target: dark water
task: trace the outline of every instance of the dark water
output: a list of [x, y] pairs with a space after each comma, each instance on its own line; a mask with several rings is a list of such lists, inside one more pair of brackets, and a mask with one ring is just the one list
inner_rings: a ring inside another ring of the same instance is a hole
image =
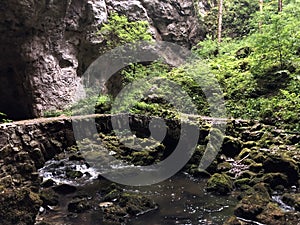
[[159, 184], [147, 187], [139, 188], [138, 191], [155, 200], [160, 206], [159, 210], [136, 218], [137, 219], [131, 220], [130, 224], [137, 225], [157, 225], [162, 224], [166, 225], [177, 224], [185, 225], [194, 224], [223, 224], [225, 220], [233, 214], [233, 209], [237, 202], [233, 196], [215, 196], [210, 194], [205, 191], [205, 180], [198, 180], [192, 179], [188, 176], [183, 174], [178, 174], [170, 179]]
[[[135, 218], [130, 218], [127, 224], [134, 225], [170, 225], [178, 224], [182, 225], [211, 224], [220, 225], [233, 214], [233, 209], [237, 202], [233, 196], [224, 197], [211, 195], [205, 191], [205, 180], [196, 180], [183, 173], [179, 173], [171, 178], [158, 184], [144, 187], [134, 187], [122, 186], [126, 192], [141, 194], [154, 200], [160, 207], [156, 210], [140, 215]], [[88, 196], [94, 203], [101, 202], [99, 191], [109, 185], [109, 181], [95, 180], [89, 180], [84, 186], [81, 182], [77, 188], [77, 192], [70, 195], [60, 196], [60, 205], [42, 212], [38, 219], [56, 225], [95, 225], [102, 224], [102, 213], [97, 204], [93, 204], [95, 207], [87, 212], [76, 214], [68, 212], [67, 205], [77, 195]], [[49, 178], [49, 174], [44, 169], [43, 173]], [[73, 185], [77, 182], [73, 180]], [[61, 178], [60, 182], [64, 182]]]

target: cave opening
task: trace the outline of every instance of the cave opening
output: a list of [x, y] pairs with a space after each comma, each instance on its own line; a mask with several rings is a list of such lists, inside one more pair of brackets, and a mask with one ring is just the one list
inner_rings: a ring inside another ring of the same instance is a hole
[[34, 117], [33, 107], [32, 106], [32, 94], [30, 90], [29, 81], [26, 77], [26, 63], [22, 61], [16, 52], [8, 51], [4, 46], [2, 49], [0, 62], [0, 112], [7, 114], [7, 119], [14, 120], [20, 120], [32, 118]]

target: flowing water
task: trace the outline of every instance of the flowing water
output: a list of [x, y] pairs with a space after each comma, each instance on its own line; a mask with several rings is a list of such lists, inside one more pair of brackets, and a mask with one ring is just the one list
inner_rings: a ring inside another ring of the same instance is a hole
[[195, 180], [185, 174], [179, 173], [172, 178], [159, 184], [137, 189], [138, 192], [142, 192], [144, 195], [154, 199], [160, 206], [159, 211], [143, 215], [133, 220], [132, 219], [130, 224], [137, 225], [182, 224], [180, 225], [197, 224], [223, 224], [226, 219], [231, 215], [233, 215], [233, 209], [237, 202], [233, 196], [222, 197], [209, 194], [205, 190], [206, 180]]
[[[235, 196], [216, 196], [206, 192], [205, 189], [206, 180], [198, 179], [194, 179], [188, 175], [183, 173], [179, 173], [171, 178], [163, 182], [154, 185], [142, 187], [136, 187], [122, 186], [126, 192], [139, 194], [153, 199], [160, 207], [156, 210], [145, 213], [134, 218], [130, 218], [127, 224], [134, 225], [170, 225], [178, 224], [182, 225], [195, 224], [223, 224], [225, 220], [233, 214], [233, 209], [237, 202]], [[81, 170], [85, 175], [80, 180], [72, 180], [64, 178], [63, 167], [67, 164], [60, 161], [51, 160], [47, 163], [45, 167], [40, 170], [40, 174], [46, 179], [52, 178], [58, 183], [67, 183], [77, 186], [77, 192], [66, 195], [60, 195], [59, 200], [59, 206], [42, 209], [38, 219], [56, 225], [73, 225], [77, 224], [84, 225], [93, 225], [102, 224], [102, 213], [99, 207], [95, 207], [83, 213], [72, 213], [68, 212], [68, 203], [76, 196], [86, 196], [92, 201], [98, 203], [102, 202], [98, 192], [109, 185], [109, 181], [96, 179], [95, 172], [92, 168], [87, 168], [83, 165], [73, 165], [74, 169]], [[88, 176], [87, 174], [93, 174]]]

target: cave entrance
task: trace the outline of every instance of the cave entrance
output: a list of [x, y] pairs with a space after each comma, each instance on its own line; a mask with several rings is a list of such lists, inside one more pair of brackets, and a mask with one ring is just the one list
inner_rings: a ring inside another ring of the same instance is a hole
[[7, 63], [3, 64], [3, 60], [0, 67], [0, 112], [5, 113], [8, 119], [16, 120], [20, 120], [24, 119], [33, 118], [32, 101], [32, 94], [28, 90], [28, 85], [25, 78], [25, 68], [21, 65], [10, 65]]

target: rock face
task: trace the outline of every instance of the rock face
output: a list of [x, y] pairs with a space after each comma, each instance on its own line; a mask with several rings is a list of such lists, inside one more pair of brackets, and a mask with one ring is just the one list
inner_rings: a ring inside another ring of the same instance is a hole
[[[156, 39], [174, 42], [187, 47], [198, 42], [205, 34], [198, 21], [195, 8], [192, 0], [157, 0], [153, 1], [145, 0], [93, 0], [89, 1], [81, 0], [48, 0], [44, 1], [30, 0], [3, 0], [0, 4], [0, 29], [2, 34], [0, 38], [0, 86], [1, 92], [0, 111], [8, 114], [10, 118], [17, 119], [39, 116], [45, 111], [50, 110], [61, 109], [75, 100], [79, 96], [74, 96], [75, 91], [80, 85], [80, 77], [92, 61], [98, 57], [99, 48], [101, 48], [101, 41], [95, 36], [95, 32], [107, 18], [108, 14], [113, 11], [127, 15], [130, 20], [145, 20], [149, 21], [153, 35]], [[205, 9], [205, 4], [200, 4], [201, 10]]]
[[172, 42], [186, 47], [190, 47], [200, 41], [204, 36], [204, 32], [197, 18], [194, 2], [191, 0], [142, 0], [117, 0], [119, 1], [111, 0], [107, 0], [108, 9], [113, 10], [121, 14], [126, 14], [131, 20], [135, 20], [138, 18], [149, 21], [156, 39]]

